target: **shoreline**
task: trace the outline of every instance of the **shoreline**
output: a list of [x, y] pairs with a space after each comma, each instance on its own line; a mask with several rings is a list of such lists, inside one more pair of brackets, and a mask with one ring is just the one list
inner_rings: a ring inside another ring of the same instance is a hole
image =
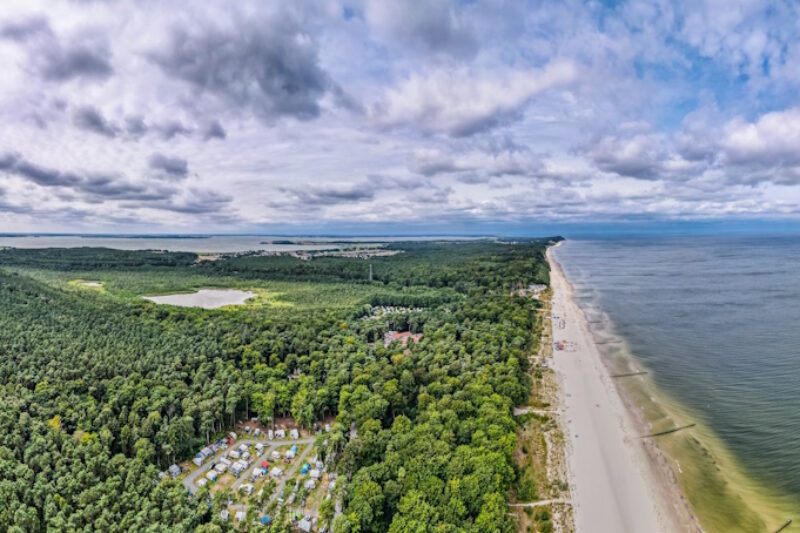
[[[677, 531], [773, 532], [779, 530], [786, 532], [800, 531], [800, 503], [796, 497], [776, 491], [749, 473], [726, 445], [703, 420], [701, 415], [694, 413], [655, 384], [650, 374], [633, 376], [618, 380], [608, 378], [611, 374], [636, 373], [649, 370], [627, 349], [625, 340], [615, 333], [613, 325], [607, 316], [605, 329], [594, 334], [593, 326], [587, 328], [599, 354], [603, 371], [618, 395], [640, 435], [650, 434], [690, 424], [697, 424], [689, 429], [657, 438], [640, 439], [666, 500], [675, 510], [682, 526]], [[547, 256], [551, 271], [562, 278], [573, 301], [572, 287], [561, 266], [548, 248]], [[586, 320], [583, 309], [576, 304], [581, 320]], [[792, 523], [786, 527], [787, 519], [793, 519]]]
[[566, 437], [566, 450], [569, 481], [576, 530], [597, 532], [656, 531], [703, 531], [692, 513], [666, 456], [652, 440], [639, 438], [650, 431], [650, 425], [635, 404], [614, 384], [582, 310], [575, 301], [572, 288], [561, 267], [548, 248], [547, 255], [551, 270], [553, 340], [567, 340], [569, 348], [554, 353], [554, 366], [558, 377], [560, 393], [560, 405]]

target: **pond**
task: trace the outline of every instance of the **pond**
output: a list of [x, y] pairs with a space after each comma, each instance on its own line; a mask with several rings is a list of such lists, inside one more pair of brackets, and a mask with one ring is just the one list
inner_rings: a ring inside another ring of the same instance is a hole
[[158, 304], [164, 304], [185, 307], [198, 307], [206, 309], [214, 309], [231, 305], [242, 305], [249, 299], [255, 297], [256, 293], [249, 291], [245, 291], [230, 289], [202, 289], [194, 293], [166, 295], [158, 296], [144, 296], [145, 299]]

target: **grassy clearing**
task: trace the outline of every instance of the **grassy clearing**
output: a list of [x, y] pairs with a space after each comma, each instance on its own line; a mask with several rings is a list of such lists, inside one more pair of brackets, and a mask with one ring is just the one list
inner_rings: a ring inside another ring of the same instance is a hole
[[[570, 500], [569, 487], [567, 483], [566, 464], [564, 452], [565, 440], [555, 414], [547, 412], [555, 409], [558, 404], [558, 385], [555, 373], [545, 364], [552, 359], [552, 346], [551, 329], [547, 318], [550, 314], [550, 290], [542, 295], [543, 306], [540, 312], [537, 327], [542, 333], [539, 352], [531, 357], [532, 367], [531, 371], [532, 383], [527, 407], [535, 411], [517, 415], [515, 419], [519, 425], [515, 455], [517, 478], [511, 489], [511, 503], [526, 503], [544, 500]], [[562, 502], [534, 507], [512, 507], [511, 512], [516, 517], [517, 531], [529, 533], [548, 533], [553, 531], [574, 532], [571, 506]]]

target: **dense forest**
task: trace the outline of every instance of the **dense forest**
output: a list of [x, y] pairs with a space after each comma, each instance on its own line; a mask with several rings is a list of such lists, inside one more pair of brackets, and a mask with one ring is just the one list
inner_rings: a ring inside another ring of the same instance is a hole
[[[309, 429], [322, 418], [336, 418], [325, 444], [325, 453], [335, 458], [336, 471], [348, 481], [339, 495], [343, 511], [333, 522], [334, 532], [513, 531], [505, 503], [515, 475], [512, 458], [516, 442], [512, 405], [524, 403], [529, 390], [528, 355], [538, 342], [536, 300], [512, 295], [511, 286], [549, 282], [544, 252], [547, 239], [520, 243], [396, 243], [397, 255], [369, 259], [376, 276], [371, 284], [365, 276], [365, 260], [327, 257], [304, 261], [285, 256], [234, 256], [198, 263], [194, 254], [96, 249], [0, 250], [0, 529], [11, 531], [224, 531], [233, 525], [220, 522], [205, 493], [190, 496], [177, 481], [157, 477], [173, 461], [186, 459], [241, 418], [290, 416]], [[251, 305], [216, 311], [158, 305], [116, 294], [113, 288], [144, 277], [160, 280], [162, 289], [191, 276], [223, 286], [279, 282], [285, 292], [296, 286], [321, 294], [314, 305]], [[105, 291], [80, 290], [68, 284], [77, 272], [89, 272], [109, 282]], [[424, 334], [419, 343], [383, 345], [384, 331], [405, 328]], [[366, 319], [373, 304], [421, 307], [377, 320]], [[274, 522], [270, 531], [289, 531], [286, 523]]]

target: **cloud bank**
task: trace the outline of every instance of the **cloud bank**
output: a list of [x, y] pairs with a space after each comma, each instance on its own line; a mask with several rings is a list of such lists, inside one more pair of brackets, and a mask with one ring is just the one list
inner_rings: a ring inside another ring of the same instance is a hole
[[339, 0], [324, 3], [259, 1], [186, 3], [96, 2], [10, 0], [0, 5], [0, 56], [5, 67], [0, 94], [0, 226], [7, 231], [268, 231], [273, 227], [369, 228], [377, 225], [485, 228], [551, 222], [782, 218], [800, 217], [800, 53], [796, 33], [800, 12], [794, 4], [747, 0], [727, 2], [724, 9], [715, 1], [536, 2], [522, 6], [514, 2], [433, 0], [423, 9], [411, 1]]

